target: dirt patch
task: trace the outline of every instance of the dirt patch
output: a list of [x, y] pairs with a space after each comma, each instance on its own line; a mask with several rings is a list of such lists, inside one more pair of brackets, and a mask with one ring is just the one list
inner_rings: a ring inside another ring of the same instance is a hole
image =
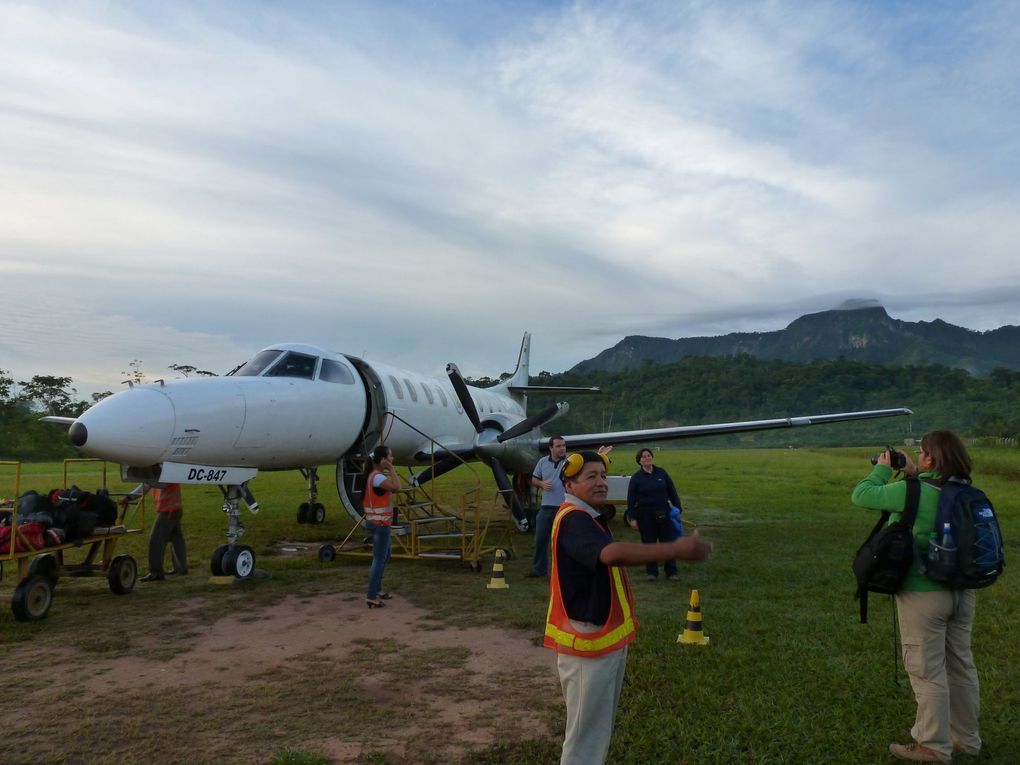
[[[22, 644], [9, 649], [5, 663], [5, 687], [19, 689], [19, 709], [50, 710], [43, 735], [36, 715], [4, 715], [9, 746], [3, 762], [108, 762], [127, 761], [170, 762], [265, 762], [284, 747], [322, 754], [337, 763], [390, 762], [455, 762], [470, 750], [508, 740], [557, 737], [548, 722], [562, 705], [553, 653], [534, 644], [534, 635], [494, 628], [451, 628], [431, 621], [428, 613], [397, 595], [382, 609], [366, 609], [363, 597], [342, 593], [284, 597], [277, 603], [209, 620], [201, 597], [179, 601], [168, 612], [153, 617], [152, 627], [104, 650]], [[535, 706], [536, 696], [548, 701]]]

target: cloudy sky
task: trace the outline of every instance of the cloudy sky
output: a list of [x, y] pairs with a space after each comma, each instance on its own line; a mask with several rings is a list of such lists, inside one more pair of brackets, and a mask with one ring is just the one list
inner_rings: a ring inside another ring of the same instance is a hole
[[172, 376], [166, 365], [187, 364], [222, 373], [273, 341], [303, 341], [432, 373], [453, 359], [469, 375], [495, 375], [513, 366], [523, 331], [534, 333], [532, 371], [561, 371], [632, 334], [681, 337], [781, 328], [798, 316], [857, 299], [878, 299], [896, 319], [947, 321], [981, 331], [1020, 321], [1020, 4], [1012, 2], [515, 2], [228, 2], [0, 2], [0, 368], [21, 380], [40, 373], [72, 376], [80, 393], [117, 388], [134, 359], [150, 377]]

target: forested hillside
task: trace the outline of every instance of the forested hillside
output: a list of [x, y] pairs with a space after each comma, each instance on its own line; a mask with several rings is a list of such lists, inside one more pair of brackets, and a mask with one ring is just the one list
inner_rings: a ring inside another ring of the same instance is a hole
[[[756, 360], [746, 355], [728, 358], [693, 357], [662, 366], [648, 363], [639, 368], [620, 372], [542, 374], [536, 383], [546, 385], [600, 386], [600, 396], [570, 396], [571, 412], [545, 429], [566, 434], [768, 418], [906, 406], [915, 412], [915, 416], [827, 426], [698, 439], [691, 445], [790, 444], [837, 445], [894, 441], [937, 427], [948, 427], [969, 435], [1015, 436], [1020, 429], [1020, 372], [998, 368], [985, 377], [976, 377], [963, 370], [938, 365], [894, 367], [842, 360], [801, 363]], [[553, 399], [533, 396], [528, 409], [535, 412]]]

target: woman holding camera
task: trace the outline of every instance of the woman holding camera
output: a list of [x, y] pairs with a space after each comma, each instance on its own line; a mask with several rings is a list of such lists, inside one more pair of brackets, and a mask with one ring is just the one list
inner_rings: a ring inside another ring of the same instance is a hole
[[[642, 543], [673, 542], [678, 536], [670, 517], [671, 505], [680, 508], [680, 498], [668, 473], [663, 469], [654, 465], [654, 455], [650, 448], [640, 448], [634, 457], [640, 468], [630, 479], [628, 490], [627, 509], [625, 517], [631, 527], [639, 530]], [[676, 561], [667, 560], [664, 565], [667, 581], [677, 578]], [[654, 581], [658, 579], [658, 564], [653, 562], [646, 565], [647, 580]]]
[[[917, 706], [910, 744], [890, 744], [889, 750], [895, 757], [908, 761], [950, 763], [954, 751], [977, 755], [981, 747], [978, 719], [980, 703], [978, 678], [971, 651], [971, 634], [975, 617], [976, 597], [973, 589], [952, 590], [927, 578], [918, 566], [917, 554], [899, 591], [894, 596], [901, 637], [903, 662], [911, 682]], [[893, 464], [902, 464], [903, 472], [921, 479], [919, 505], [913, 529], [916, 550], [926, 548], [934, 527], [940, 488], [949, 478], [969, 482], [973, 463], [959, 437], [949, 430], [934, 430], [922, 437], [916, 467], [908, 456], [890, 449], [877, 456], [873, 470], [853, 491], [852, 502], [861, 507], [892, 512], [890, 522], [897, 521], [903, 508], [907, 489], [904, 481], [888, 482], [894, 473]]]

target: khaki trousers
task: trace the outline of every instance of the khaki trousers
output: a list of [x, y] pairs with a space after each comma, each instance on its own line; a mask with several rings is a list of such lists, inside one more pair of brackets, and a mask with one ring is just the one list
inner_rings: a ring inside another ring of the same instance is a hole
[[622, 688], [628, 649], [624, 648], [600, 657], [586, 658], [560, 653], [557, 658], [558, 671], [567, 711], [566, 729], [560, 765], [600, 765], [605, 762], [615, 722], [616, 709]]
[[976, 607], [976, 596], [973, 590], [946, 590], [927, 592], [900, 592], [895, 597], [901, 637], [903, 660], [917, 703], [916, 717], [911, 732], [913, 739], [934, 751], [947, 762], [952, 758], [954, 738], [966, 753], [977, 754], [981, 746], [978, 720], [980, 707], [979, 682], [971, 651], [971, 636]]

